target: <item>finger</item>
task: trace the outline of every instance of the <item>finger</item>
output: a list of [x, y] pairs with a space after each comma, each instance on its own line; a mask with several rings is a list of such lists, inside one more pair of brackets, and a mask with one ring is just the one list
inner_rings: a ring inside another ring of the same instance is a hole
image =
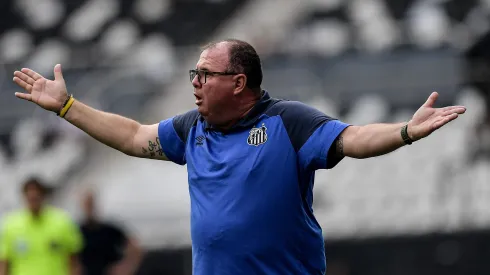
[[442, 108], [440, 109], [444, 112], [457, 109], [462, 109], [466, 110], [466, 107], [464, 106], [449, 106], [447, 107]]
[[17, 77], [14, 77], [13, 80], [15, 83], [25, 90], [30, 93], [32, 91], [32, 87], [34, 87], [21, 79]]
[[455, 113], [457, 114], [461, 114], [465, 113], [466, 109], [465, 107], [454, 107], [456, 108], [452, 108], [442, 112], [441, 115], [444, 116], [450, 115]]
[[61, 67], [61, 66], [62, 65], [58, 64], [54, 67], [54, 72], [55, 80], [59, 80], [61, 81], [65, 80], [63, 78]]
[[32, 70], [27, 68], [23, 68], [22, 70], [21, 68], [21, 72], [22, 72], [34, 79], [35, 81], [41, 78], [42, 78], [42, 76], [36, 72]]
[[15, 96], [18, 98], [30, 101], [32, 101], [32, 95], [24, 93], [17, 92], [16, 91]]
[[35, 80], [22, 72], [18, 71], [15, 71], [14, 73], [14, 77], [15, 76], [21, 79], [25, 82], [31, 85], [33, 85], [35, 81]]
[[426, 107], [432, 107], [437, 99], [438, 98], [438, 94], [437, 92], [433, 92], [429, 97], [426, 102], [425, 102], [423, 106]]
[[433, 123], [433, 129], [436, 130], [440, 128], [451, 121], [457, 118], [458, 116], [458, 114], [454, 113], [440, 119]]

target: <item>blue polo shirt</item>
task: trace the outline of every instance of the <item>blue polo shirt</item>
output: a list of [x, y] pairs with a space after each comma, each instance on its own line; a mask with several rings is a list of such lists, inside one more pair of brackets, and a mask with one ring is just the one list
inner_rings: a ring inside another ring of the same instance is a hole
[[333, 168], [340, 160], [329, 156], [328, 152], [336, 138], [348, 125], [325, 115], [317, 110], [299, 102], [272, 99], [265, 90], [261, 99], [248, 114], [229, 131], [223, 132], [212, 128], [195, 110], [159, 122], [159, 138], [166, 156], [173, 162], [182, 165], [187, 164], [189, 189], [191, 201], [191, 232], [194, 275], [307, 274], [323, 274], [327, 271], [322, 230], [314, 216], [312, 207], [315, 170]]

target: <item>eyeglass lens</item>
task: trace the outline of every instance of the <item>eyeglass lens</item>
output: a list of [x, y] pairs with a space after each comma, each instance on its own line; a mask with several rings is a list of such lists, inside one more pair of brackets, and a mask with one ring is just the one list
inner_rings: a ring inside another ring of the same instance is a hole
[[[206, 73], [194, 70], [191, 70], [190, 73], [190, 81], [192, 82], [196, 76], [197, 74], [198, 80], [199, 82], [203, 84], [207, 83], [206, 82], [206, 75], [207, 75]], [[204, 77], [204, 81], [203, 83], [201, 82], [202, 76]]]

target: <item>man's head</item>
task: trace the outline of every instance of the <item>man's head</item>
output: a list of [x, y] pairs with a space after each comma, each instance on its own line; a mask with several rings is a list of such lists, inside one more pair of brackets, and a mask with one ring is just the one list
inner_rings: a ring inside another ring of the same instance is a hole
[[91, 190], [87, 190], [82, 196], [81, 205], [85, 219], [88, 220], [94, 221], [96, 218], [96, 210], [95, 195], [93, 191]]
[[29, 178], [23, 185], [23, 190], [24, 198], [26, 202], [28, 208], [31, 212], [38, 215], [43, 205], [46, 192], [46, 188], [38, 179], [34, 178]]
[[260, 58], [253, 47], [248, 43], [238, 40], [229, 39], [210, 44], [204, 47], [196, 67], [197, 72], [191, 73], [191, 80], [194, 87], [194, 92], [196, 99], [196, 104], [201, 115], [211, 124], [222, 126], [237, 120], [247, 111], [252, 107], [254, 102], [259, 98], [261, 93], [262, 73]]

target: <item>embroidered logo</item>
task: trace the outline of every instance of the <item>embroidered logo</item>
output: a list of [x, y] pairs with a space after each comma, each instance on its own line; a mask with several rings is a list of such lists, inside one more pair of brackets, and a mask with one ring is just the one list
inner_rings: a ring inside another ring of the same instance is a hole
[[196, 137], [196, 145], [200, 146], [204, 144], [203, 143], [205, 139], [205, 137], [201, 135], [201, 136]]
[[268, 137], [266, 132], [267, 128], [266, 129], [264, 122], [260, 128], [255, 128], [255, 127], [251, 129], [248, 137], [247, 142], [249, 145], [258, 146], [265, 143], [266, 142]]

